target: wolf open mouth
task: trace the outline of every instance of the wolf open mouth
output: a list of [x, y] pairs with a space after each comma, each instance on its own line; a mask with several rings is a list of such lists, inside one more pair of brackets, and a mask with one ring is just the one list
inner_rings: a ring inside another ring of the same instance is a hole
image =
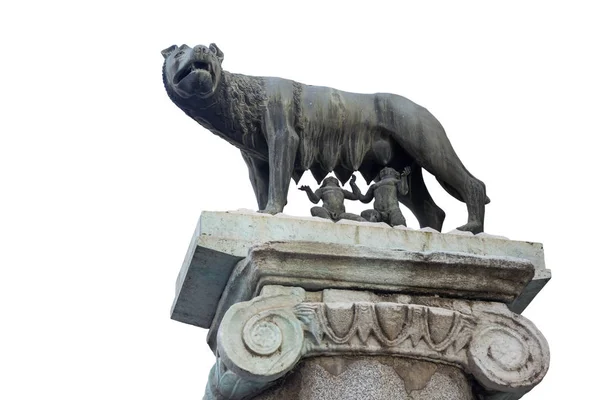
[[174, 84], [178, 84], [180, 82], [186, 77], [193, 72], [198, 71], [205, 71], [212, 75], [212, 69], [210, 63], [199, 61], [194, 62], [190, 63], [179, 71], [174, 78]]

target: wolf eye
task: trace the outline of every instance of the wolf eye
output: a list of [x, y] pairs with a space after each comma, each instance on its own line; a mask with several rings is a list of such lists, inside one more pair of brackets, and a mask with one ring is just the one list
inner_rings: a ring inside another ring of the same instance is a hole
[[177, 58], [181, 57], [184, 53], [183, 51], [179, 51], [179, 52], [175, 54], [175, 58]]

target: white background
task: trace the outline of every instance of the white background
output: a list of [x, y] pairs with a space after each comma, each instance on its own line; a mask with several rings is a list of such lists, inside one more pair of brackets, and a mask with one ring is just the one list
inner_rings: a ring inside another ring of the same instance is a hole
[[[289, 78], [305, 83], [358, 92], [388, 92], [400, 94], [428, 108], [442, 123], [457, 152], [471, 172], [486, 183], [491, 202], [486, 209], [486, 231], [519, 240], [543, 242], [553, 279], [524, 313], [546, 335], [552, 350], [551, 368], [545, 379], [526, 399], [592, 399], [597, 391], [598, 330], [595, 308], [598, 276], [597, 211], [599, 76], [599, 14], [593, 2], [438, 2], [319, 2], [145, 1], [55, 1], [4, 2], [1, 7], [0, 206], [0, 399], [200, 399], [213, 358], [205, 342], [206, 331], [168, 319], [175, 281], [200, 211], [256, 208], [245, 165], [236, 149], [199, 126], [169, 101], [161, 82], [162, 49], [174, 44], [218, 44], [225, 54], [224, 67], [231, 72]], [[448, 231], [466, 222], [466, 207], [445, 193], [431, 176], [426, 179], [432, 195], [448, 216], [443, 230]], [[306, 216], [311, 204], [292, 184], [286, 213]], [[317, 186], [308, 173], [300, 183]], [[418, 226], [410, 215], [409, 226]], [[351, 205], [357, 212], [365, 206]]]

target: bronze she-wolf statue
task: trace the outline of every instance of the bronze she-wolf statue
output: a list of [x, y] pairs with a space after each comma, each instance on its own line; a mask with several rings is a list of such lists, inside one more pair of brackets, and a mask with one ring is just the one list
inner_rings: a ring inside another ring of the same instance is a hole
[[281, 212], [286, 204], [291, 177], [297, 182], [306, 170], [310, 170], [319, 184], [332, 170], [343, 184], [358, 170], [369, 184], [385, 166], [401, 171], [406, 167], [412, 168], [409, 180], [410, 192], [402, 201], [415, 215], [421, 226], [441, 230], [445, 214], [433, 201], [424, 183], [421, 167], [433, 174], [448, 193], [467, 204], [469, 222], [457, 229], [478, 233], [483, 231], [485, 205], [488, 201], [484, 184], [468, 171], [457, 156], [442, 126], [433, 115], [424, 108], [401, 96], [381, 93], [373, 94], [349, 93], [326, 87], [305, 85], [291, 80], [272, 77], [256, 77], [230, 73], [222, 69], [223, 53], [215, 44], [191, 47], [174, 45], [164, 50], [163, 79], [168, 95], [177, 106], [201, 125], [240, 149], [247, 166], [260, 211], [272, 214]]

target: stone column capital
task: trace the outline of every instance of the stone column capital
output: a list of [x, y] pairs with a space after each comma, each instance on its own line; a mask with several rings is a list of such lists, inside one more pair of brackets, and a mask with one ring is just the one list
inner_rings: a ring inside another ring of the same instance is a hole
[[508, 310], [506, 306], [493, 303], [459, 301], [460, 307], [443, 307], [382, 301], [304, 302], [304, 289], [267, 286], [262, 295], [250, 301], [235, 304], [225, 314], [218, 332], [218, 354], [225, 366], [242, 379], [266, 385], [287, 373], [304, 357], [351, 355], [394, 356], [425, 360], [458, 366], [475, 379], [485, 390], [490, 400], [502, 392], [509, 399], [517, 399], [540, 382], [547, 371], [549, 363], [549, 350], [545, 339], [533, 324], [525, 318]]

